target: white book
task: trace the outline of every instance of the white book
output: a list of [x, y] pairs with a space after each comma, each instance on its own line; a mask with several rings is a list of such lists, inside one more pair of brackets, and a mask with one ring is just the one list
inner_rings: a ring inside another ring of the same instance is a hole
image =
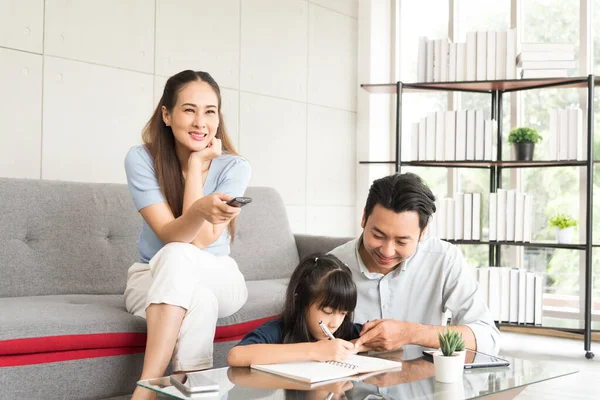
[[454, 200], [451, 198], [446, 198], [445, 200], [446, 204], [445, 208], [446, 216], [446, 240], [454, 240], [455, 228], [455, 223], [454, 219], [455, 215], [454, 204]]
[[444, 157], [445, 161], [455, 161], [455, 153], [456, 131], [456, 111], [446, 111], [445, 130], [445, 153]]
[[442, 39], [436, 39], [434, 42], [434, 57], [433, 66], [434, 70], [433, 82], [440, 82], [441, 78], [441, 74], [442, 66], [441, 62], [442, 46]]
[[451, 43], [449, 47], [448, 66], [448, 81], [452, 82], [457, 81], [457, 51], [458, 43]]
[[560, 43], [521, 43], [521, 52], [549, 52], [570, 53], [574, 53], [575, 49], [574, 44]]
[[568, 147], [568, 160], [578, 160], [582, 159], [582, 122], [582, 110], [579, 108], [569, 108], [568, 111], [568, 136], [569, 140]]
[[477, 78], [477, 32], [467, 32], [466, 51], [466, 81], [475, 81]]
[[466, 81], [467, 74], [466, 70], [467, 60], [467, 43], [457, 43], [456, 64], [456, 81]]
[[477, 55], [476, 68], [476, 81], [485, 81], [487, 77], [487, 32], [483, 31], [477, 31], [476, 40], [476, 51]]
[[481, 193], [473, 193], [472, 196], [472, 240], [481, 240]]
[[494, 321], [501, 321], [501, 305], [500, 292], [501, 288], [500, 271], [500, 267], [490, 267], [489, 271], [489, 288], [488, 292], [489, 294], [488, 299], [490, 312]]
[[524, 218], [524, 213], [525, 193], [517, 192], [516, 191], [515, 206], [515, 242], [523, 242], [524, 234], [524, 224], [523, 226]]
[[486, 71], [487, 81], [496, 79], [495, 75], [496, 59], [495, 61], [496, 55], [496, 31], [487, 31], [487, 47], [486, 51], [487, 57], [487, 73]]
[[484, 144], [485, 133], [484, 129], [485, 123], [484, 110], [476, 110], [475, 115], [475, 160], [484, 160], [485, 150], [485, 142]]
[[516, 79], [516, 45], [517, 47], [516, 38], [516, 29], [508, 29], [507, 32], [506, 63], [506, 79]]
[[500, 279], [500, 320], [503, 322], [508, 322], [510, 318], [510, 272], [511, 268], [507, 267], [499, 267]]
[[463, 197], [463, 240], [472, 240], [472, 198], [473, 198], [471, 193], [465, 193]]
[[510, 268], [510, 290], [509, 313], [509, 323], [518, 323], [519, 299], [519, 269], [515, 268]]
[[549, 78], [563, 78], [568, 76], [567, 70], [561, 69], [531, 69], [527, 70], [523, 69], [520, 75], [522, 79]]
[[421, 123], [417, 122], [411, 124], [411, 128], [410, 143], [411, 154], [410, 159], [413, 161], [418, 161], [419, 153], [419, 136], [420, 124]]
[[497, 193], [490, 193], [489, 198], [489, 234], [488, 232], [489, 237], [489, 241], [497, 241]]
[[533, 194], [526, 194], [525, 199], [524, 211], [523, 226], [524, 231], [523, 238], [523, 242], [532, 242], [533, 216]]
[[476, 125], [476, 110], [467, 110], [467, 118], [466, 141], [466, 160], [475, 160], [475, 144], [476, 138], [475, 140], [476, 131], [475, 133]]
[[283, 376], [294, 380], [312, 384], [313, 383], [339, 379], [354, 376], [352, 375], [362, 374], [391, 369], [399, 369], [403, 365], [399, 362], [393, 361], [381, 358], [356, 355], [351, 355], [342, 363], [309, 361], [259, 365], [251, 365], [251, 368], [277, 375]]
[[484, 160], [488, 161], [492, 161], [493, 157], [494, 130], [494, 120], [485, 120], [484, 125]]
[[534, 323], [537, 325], [541, 325], [543, 316], [543, 276], [536, 274], [534, 278], [534, 290], [535, 294], [534, 313]]
[[438, 111], [436, 114], [436, 120], [435, 153], [435, 161], [444, 161], [445, 151], [445, 130], [446, 116], [446, 112], [442, 111]]
[[576, 61], [523, 61], [517, 66], [525, 70], [529, 70], [542, 69], [546, 70], [551, 69], [576, 69]]
[[446, 203], [445, 198], [440, 198], [439, 204], [437, 205], [437, 209], [436, 213], [438, 217], [436, 223], [437, 221], [436, 229], [437, 237], [441, 239], [446, 239]]
[[496, 80], [502, 80], [506, 79], [506, 60], [507, 38], [507, 31], [501, 32], [496, 32], [496, 67], [495, 72]]
[[433, 82], [434, 76], [434, 66], [433, 68], [434, 60], [434, 40], [427, 40], [426, 44], [427, 56], [427, 61], [426, 63], [427, 67], [426, 78], [426, 82]]
[[515, 241], [515, 213], [516, 193], [514, 189], [507, 190], [506, 215], [506, 241]]
[[426, 158], [427, 144], [426, 140], [427, 134], [427, 117], [421, 117], [419, 124], [419, 130], [418, 147], [419, 145], [418, 154], [418, 160], [422, 161], [427, 159]]
[[558, 121], [558, 109], [549, 109], [549, 138], [548, 136], [549, 149], [548, 160], [558, 160], [558, 128], [559, 130]]
[[467, 110], [458, 110], [456, 113], [456, 136], [455, 145], [456, 149], [455, 154], [455, 160], [459, 161], [466, 160], [466, 142], [467, 120]]
[[523, 269], [519, 269], [518, 280], [519, 278], [519, 283], [518, 306], [518, 313], [517, 322], [520, 324], [525, 324], [526, 298], [526, 279], [527, 271]]
[[418, 82], [426, 82], [427, 72], [427, 38], [424, 36], [420, 36], [418, 40], [419, 40], [418, 45], [418, 79], [417, 77]]
[[525, 51], [521, 51], [516, 60], [517, 64], [523, 61], [570, 61], [575, 60], [575, 52], [555, 52]]
[[464, 227], [463, 229], [464, 221], [464, 194], [459, 192], [454, 194], [454, 229], [455, 227], [454, 236], [455, 240], [463, 240], [464, 236]]
[[425, 160], [435, 160], [435, 154], [436, 148], [435, 144], [436, 138], [436, 112], [427, 112], [427, 120], [426, 129], [427, 127], [426, 142], [427, 146], [426, 151], [426, 156]]
[[533, 324], [535, 322], [534, 318], [535, 302], [535, 275], [531, 272], [526, 272], [526, 290], [525, 319], [525, 323], [529, 324]]
[[477, 273], [478, 289], [482, 299], [489, 309], [489, 273], [490, 267], [476, 267]]
[[568, 118], [568, 109], [558, 109], [558, 124], [559, 128], [558, 131], [559, 141], [558, 150], [559, 160], [567, 160], [569, 155], [568, 146], [569, 141], [568, 132], [568, 125], [569, 127]]
[[440, 41], [441, 48], [440, 67], [441, 71], [440, 80], [442, 82], [448, 82], [448, 68], [449, 42], [447, 38]]
[[497, 241], [506, 241], [506, 227], [507, 229], [506, 216], [507, 194], [506, 189], [497, 189], [497, 225], [496, 223], [497, 230]]

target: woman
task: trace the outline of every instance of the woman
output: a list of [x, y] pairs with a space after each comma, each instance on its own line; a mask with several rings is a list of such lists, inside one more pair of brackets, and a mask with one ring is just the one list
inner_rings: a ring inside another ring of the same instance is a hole
[[[228, 316], [240, 309], [247, 299], [245, 281], [234, 260], [229, 257], [230, 244], [235, 232], [234, 219], [241, 209], [225, 204], [234, 197], [243, 195], [251, 176], [251, 170], [247, 161], [237, 155], [225, 128], [221, 112], [221, 98], [219, 86], [208, 73], [186, 70], [169, 78], [160, 101], [143, 132], [144, 145], [133, 147], [126, 156], [125, 165], [129, 189], [135, 204], [143, 218], [142, 231], [138, 241], [140, 260], [129, 269], [125, 300], [128, 312], [146, 318], [148, 335], [141, 379], [162, 376], [172, 355], [172, 371], [191, 371], [212, 367], [213, 342], [217, 318]], [[153, 398], [155, 394], [138, 386], [131, 399]]]

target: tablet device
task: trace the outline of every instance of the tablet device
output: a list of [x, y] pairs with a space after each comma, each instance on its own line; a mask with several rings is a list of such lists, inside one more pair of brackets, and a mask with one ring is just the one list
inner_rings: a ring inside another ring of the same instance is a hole
[[193, 394], [219, 391], [219, 384], [205, 376], [201, 371], [195, 372], [174, 374], [170, 376], [170, 382], [181, 392], [189, 396]]
[[[465, 357], [465, 363], [464, 368], [467, 369], [479, 368], [498, 367], [509, 366], [510, 362], [509, 361], [496, 356], [489, 355], [481, 352], [474, 351], [470, 349], [465, 349], [466, 352]], [[423, 353], [429, 361], [433, 362], [433, 354], [437, 352], [437, 350], [424, 350]]]

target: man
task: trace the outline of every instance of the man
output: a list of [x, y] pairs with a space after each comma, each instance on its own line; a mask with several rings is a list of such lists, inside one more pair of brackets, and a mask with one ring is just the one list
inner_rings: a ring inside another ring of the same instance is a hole
[[446, 310], [451, 312], [452, 329], [462, 333], [466, 347], [488, 353], [497, 354], [499, 349], [499, 333], [478, 290], [478, 284], [457, 247], [436, 238], [424, 238], [431, 216], [436, 210], [434, 203], [435, 196], [416, 174], [407, 173], [388, 176], [374, 181], [369, 192], [361, 224], [363, 231], [361, 236], [331, 251], [351, 268], [358, 291], [358, 301], [355, 313], [355, 322], [364, 324], [357, 346], [364, 344], [376, 350], [393, 350], [409, 343], [438, 349], [438, 331], [446, 330]]

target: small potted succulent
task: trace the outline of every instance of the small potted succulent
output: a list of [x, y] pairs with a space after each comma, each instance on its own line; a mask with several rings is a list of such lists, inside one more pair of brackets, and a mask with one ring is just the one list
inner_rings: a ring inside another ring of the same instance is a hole
[[440, 351], [434, 353], [434, 362], [435, 376], [437, 381], [445, 383], [452, 383], [457, 381], [462, 378], [465, 360], [464, 347], [464, 341], [460, 332], [447, 329], [444, 333], [438, 332], [438, 339], [440, 347]]
[[537, 129], [529, 127], [519, 127], [511, 130], [508, 139], [509, 144], [513, 145], [515, 150], [515, 156], [517, 161], [531, 161], [533, 158], [535, 144], [542, 140], [542, 136], [538, 133]]
[[579, 223], [574, 219], [567, 215], [563, 213], [558, 213], [550, 219], [550, 227], [554, 227], [556, 234], [557, 242], [560, 244], [570, 244], [572, 241], [574, 227]]

